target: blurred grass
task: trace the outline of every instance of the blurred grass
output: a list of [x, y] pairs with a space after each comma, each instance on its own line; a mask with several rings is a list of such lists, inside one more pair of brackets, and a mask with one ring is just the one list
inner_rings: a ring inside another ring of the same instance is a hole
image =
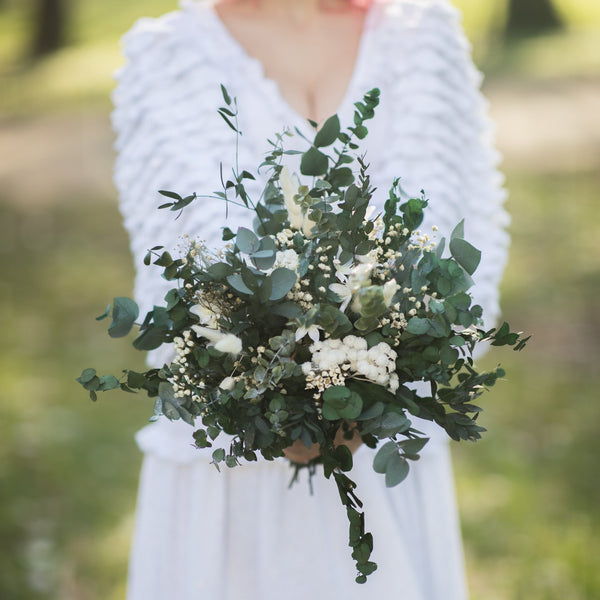
[[600, 545], [599, 481], [595, 475], [600, 440], [596, 430], [600, 412], [597, 402], [600, 375], [598, 368], [600, 321], [597, 310], [600, 287], [600, 243], [597, 232], [600, 173], [540, 175], [510, 172], [507, 183], [512, 192], [509, 208], [513, 218], [511, 258], [503, 285], [504, 315], [513, 325], [534, 334], [529, 346], [520, 354], [495, 352], [484, 360], [491, 367], [499, 360], [507, 370], [507, 381], [497, 384], [486, 400], [483, 423], [489, 430], [476, 449], [467, 445], [455, 445], [458, 489], [473, 600], [590, 600], [600, 597], [600, 572], [597, 568]]
[[72, 4], [73, 10], [71, 29], [72, 33], [69, 45], [55, 54], [35, 63], [28, 61], [31, 12], [31, 3], [24, 3], [20, 0], [8, 0], [6, 8], [0, 14], [0, 86], [3, 90], [0, 100], [0, 115], [25, 116], [37, 112], [63, 112], [71, 110], [75, 105], [85, 104], [89, 108], [92, 104], [104, 109], [109, 106], [109, 92], [113, 85], [113, 73], [121, 63], [120, 51], [118, 43], [119, 37], [141, 16], [156, 16], [176, 8], [177, 2], [170, 0], [139, 0], [122, 3], [118, 0], [82, 0]]
[[112, 598], [115, 590], [123, 588], [136, 481], [140, 458], [131, 436], [149, 416], [151, 407], [138, 396], [103, 399], [102, 406], [95, 406], [82, 394], [74, 378], [82, 365], [100, 364], [109, 371], [128, 363], [141, 364], [140, 356], [134, 356], [125, 343], [109, 349], [104, 328], [93, 321], [108, 299], [130, 290], [132, 273], [126, 240], [117, 212], [103, 203], [64, 201], [45, 208], [16, 207], [0, 196], [0, 224], [2, 275], [0, 310], [7, 318], [0, 344], [0, 387], [3, 396], [0, 423], [0, 478], [2, 485], [0, 508], [0, 543], [5, 551], [0, 556], [0, 597], [9, 600], [44, 598]]
[[[122, 600], [140, 457], [131, 437], [151, 413], [151, 402], [139, 396], [107, 396], [94, 406], [73, 380], [82, 367], [93, 365], [108, 372], [124, 365], [142, 365], [141, 358], [124, 342], [109, 341], [104, 326], [93, 319], [113, 296], [130, 292], [133, 269], [114, 199], [91, 189], [85, 197], [71, 197], [61, 189], [49, 189], [43, 204], [0, 190], [0, 310], [4, 317], [0, 347], [0, 561], [0, 598], [10, 600]], [[600, 169], [548, 173], [528, 172], [515, 165], [508, 174], [513, 240], [511, 260], [503, 286], [505, 317], [515, 326], [535, 334], [524, 353], [496, 352], [485, 359], [489, 366], [501, 361], [509, 374], [486, 398], [483, 421], [490, 431], [477, 446], [455, 446], [457, 482], [473, 600], [589, 600], [600, 598], [600, 573], [596, 564], [600, 551], [599, 483], [594, 462], [600, 450], [598, 394], [600, 243], [597, 233]], [[160, 0], [102, 1], [82, 0], [77, 7], [72, 45], [35, 66], [22, 62], [29, 19], [21, 0], [13, 0], [0, 14], [0, 121], [76, 110], [106, 112], [112, 71], [120, 62], [117, 39], [139, 15], [157, 15], [174, 7], [175, 2]], [[503, 48], [496, 37], [503, 15], [502, 3], [461, 0], [467, 29], [475, 42], [478, 61], [497, 78], [559, 79], [570, 85], [574, 77], [597, 75], [600, 59], [600, 5], [586, 0], [559, 0], [572, 27], [568, 32], [533, 38]]]

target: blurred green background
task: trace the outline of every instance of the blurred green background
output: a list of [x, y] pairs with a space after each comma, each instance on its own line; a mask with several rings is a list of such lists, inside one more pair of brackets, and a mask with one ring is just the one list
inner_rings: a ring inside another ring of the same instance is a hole
[[[0, 312], [3, 326], [0, 343], [0, 599], [4, 600], [123, 600], [140, 456], [132, 435], [148, 419], [152, 403], [140, 396], [107, 396], [94, 406], [74, 381], [81, 368], [94, 364], [106, 371], [143, 362], [126, 343], [111, 342], [94, 318], [113, 296], [130, 293], [133, 269], [111, 182], [112, 140], [108, 119], [111, 73], [120, 63], [118, 38], [138, 16], [160, 14], [175, 7], [175, 0], [70, 0], [64, 44], [57, 50], [32, 58], [43, 32], [35, 36], [38, 1], [0, 0]], [[477, 63], [487, 74], [485, 87], [498, 128], [498, 144], [504, 155], [513, 221], [511, 259], [503, 285], [504, 316], [517, 328], [533, 332], [533, 339], [524, 353], [493, 352], [484, 360], [490, 366], [502, 361], [509, 375], [486, 397], [484, 422], [490, 431], [478, 445], [454, 445], [455, 469], [473, 600], [590, 600], [600, 598], [600, 484], [596, 465], [600, 449], [599, 423], [600, 239], [598, 232], [600, 181], [600, 4], [591, 0], [553, 0], [558, 27], [539, 19], [518, 30], [519, 18], [506, 32], [508, 0], [459, 0]]]

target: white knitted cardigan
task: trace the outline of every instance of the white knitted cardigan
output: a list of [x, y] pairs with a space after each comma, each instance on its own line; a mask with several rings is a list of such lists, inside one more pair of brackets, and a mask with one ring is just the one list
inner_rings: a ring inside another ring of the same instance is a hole
[[[185, 234], [206, 240], [209, 245], [219, 245], [220, 227], [250, 224], [250, 212], [231, 205], [226, 220], [224, 204], [216, 200], [198, 200], [176, 220], [172, 213], [156, 210], [162, 199], [156, 191], [163, 188], [185, 194], [207, 194], [220, 189], [219, 163], [226, 169], [235, 161], [235, 137], [215, 112], [222, 103], [220, 83], [238, 98], [241, 130], [239, 159], [241, 167], [255, 171], [268, 147], [267, 138], [287, 126], [311, 135], [311, 127], [284, 101], [275, 82], [265, 77], [261, 63], [250, 57], [231, 36], [209, 2], [182, 2], [180, 9], [157, 19], [141, 18], [123, 39], [126, 63], [118, 75], [118, 85], [114, 92], [113, 126], [117, 133], [115, 179], [137, 271], [134, 296], [144, 311], [161, 302], [171, 284], [161, 280], [159, 267], [144, 267], [141, 260], [149, 247], [159, 244], [175, 248]], [[474, 300], [483, 306], [486, 324], [491, 326], [499, 316], [498, 287], [506, 261], [508, 240], [502, 178], [496, 168], [499, 158], [492, 145], [492, 128], [487, 116], [487, 105], [479, 90], [481, 76], [472, 64], [469, 46], [461, 30], [458, 12], [445, 0], [401, 0], [374, 4], [368, 16], [352, 80], [338, 112], [345, 123], [351, 124], [353, 103], [372, 87], [381, 88], [381, 102], [364, 147], [371, 170], [372, 180], [379, 190], [375, 203], [382, 206], [393, 178], [401, 175], [403, 189], [414, 195], [424, 190], [431, 202], [422, 230], [429, 233], [433, 224], [439, 228], [438, 237], [447, 234], [464, 217], [466, 238], [484, 253], [475, 277]], [[260, 180], [247, 186], [251, 195], [258, 199], [261, 188]], [[289, 147], [306, 148], [300, 138], [295, 138]], [[149, 359], [158, 362], [168, 354], [158, 351]]]

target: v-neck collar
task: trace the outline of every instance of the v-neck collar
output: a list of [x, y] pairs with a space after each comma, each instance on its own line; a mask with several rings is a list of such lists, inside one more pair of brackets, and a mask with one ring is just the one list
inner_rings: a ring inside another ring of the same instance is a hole
[[[215, 9], [215, 2], [210, 1], [206, 6], [206, 12], [213, 21], [216, 29], [223, 39], [233, 50], [240, 60], [250, 66], [258, 75], [258, 79], [265, 89], [271, 96], [271, 100], [277, 103], [280, 107], [301, 131], [311, 136], [314, 135], [314, 130], [311, 126], [308, 119], [300, 114], [286, 99], [281, 92], [280, 84], [274, 79], [266, 75], [265, 67], [259, 59], [250, 55], [242, 44], [238, 41], [225, 24]], [[334, 114], [344, 114], [345, 110], [357, 99], [357, 94], [362, 94], [365, 90], [359, 88], [368, 62], [367, 58], [375, 16], [378, 4], [374, 1], [369, 8], [364, 20], [363, 27], [352, 73], [348, 81], [345, 92]]]

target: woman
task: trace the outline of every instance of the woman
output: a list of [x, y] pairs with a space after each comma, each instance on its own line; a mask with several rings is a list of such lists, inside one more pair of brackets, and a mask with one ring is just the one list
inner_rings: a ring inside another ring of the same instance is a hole
[[[497, 288], [505, 262], [507, 243], [502, 190], [479, 84], [455, 11], [446, 0], [403, 0], [362, 4], [341, 0], [233, 0], [229, 2], [184, 2], [180, 10], [156, 19], [141, 19], [125, 37], [126, 65], [119, 76], [113, 123], [118, 134], [115, 178], [138, 272], [134, 295], [144, 311], [160, 301], [168, 287], [157, 289], [157, 271], [140, 265], [147, 248], [157, 243], [175, 247], [184, 233], [205, 239], [209, 245], [219, 245], [221, 225], [249, 224], [249, 212], [232, 205], [226, 222], [224, 206], [215, 201], [197, 202], [177, 221], [156, 210], [158, 189], [204, 193], [220, 189], [219, 164], [234, 161], [235, 139], [215, 111], [222, 102], [219, 83], [237, 97], [240, 110], [239, 166], [253, 170], [269, 147], [266, 139], [286, 126], [315, 135], [308, 118], [319, 123], [336, 111], [344, 123], [351, 124], [353, 105], [371, 87], [381, 88], [381, 103], [364, 146], [373, 182], [381, 191], [375, 203], [381, 206], [393, 177], [403, 176], [403, 187], [412, 194], [424, 188], [431, 202], [424, 231], [436, 225], [444, 236], [465, 217], [467, 238], [484, 252], [472, 295], [484, 307], [488, 326], [498, 317]], [[362, 445], [355, 453], [354, 476], [367, 509], [367, 528], [375, 535], [374, 557], [380, 568], [363, 587], [353, 583], [353, 563], [343, 548], [347, 527], [334, 484], [317, 477], [312, 497], [304, 481], [287, 490], [291, 472], [286, 460], [246, 465], [218, 473], [210, 463], [210, 454], [192, 448], [190, 426], [163, 421], [141, 430], [137, 440], [145, 454], [129, 580], [129, 600], [226, 600], [401, 598], [405, 600], [465, 600], [466, 594], [448, 447], [443, 433], [429, 422], [414, 421], [431, 439], [405, 482], [390, 491], [372, 468], [372, 451]], [[158, 364], [169, 357], [169, 347], [150, 357]], [[308, 449], [291, 448], [295, 460], [306, 460]], [[262, 187], [259, 181], [248, 189], [257, 198]]]

